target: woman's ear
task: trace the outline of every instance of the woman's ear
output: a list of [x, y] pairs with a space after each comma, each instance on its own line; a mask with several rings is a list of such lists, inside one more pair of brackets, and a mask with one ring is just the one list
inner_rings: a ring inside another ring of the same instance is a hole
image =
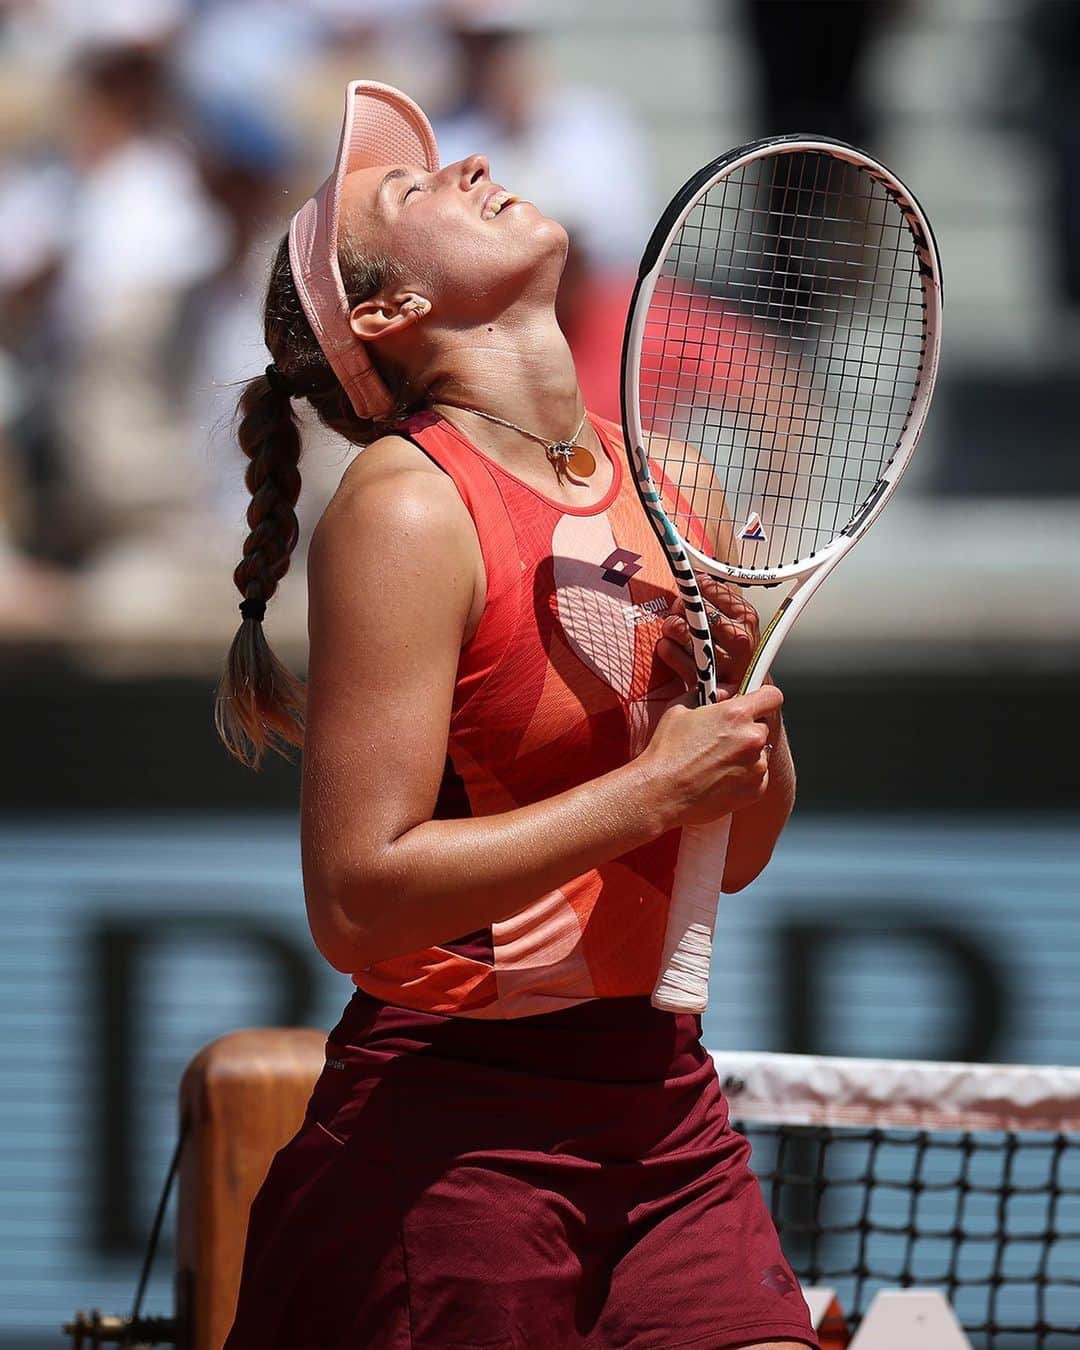
[[400, 331], [425, 316], [431, 310], [431, 303], [427, 298], [412, 292], [406, 292], [391, 296], [376, 297], [359, 303], [350, 310], [349, 321], [352, 331], [359, 337], [366, 341], [376, 340], [391, 333]]

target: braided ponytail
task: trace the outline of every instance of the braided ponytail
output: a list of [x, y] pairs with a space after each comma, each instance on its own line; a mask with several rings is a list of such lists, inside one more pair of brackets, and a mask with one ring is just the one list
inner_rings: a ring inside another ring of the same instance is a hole
[[[237, 439], [249, 461], [244, 480], [253, 497], [246, 516], [250, 529], [233, 579], [248, 608], [261, 612], [287, 571], [300, 533], [295, 508], [302, 483], [298, 463], [303, 445], [290, 394], [307, 398], [326, 427], [361, 446], [383, 434], [418, 404], [406, 397], [406, 384], [389, 371], [382, 372], [398, 403], [389, 417], [377, 423], [358, 417], [320, 348], [301, 307], [291, 273], [287, 237], [281, 241], [271, 271], [265, 310], [265, 341], [287, 383], [261, 375], [249, 382], [239, 398]], [[229, 650], [214, 704], [214, 724], [228, 752], [248, 767], [259, 769], [267, 747], [287, 758], [287, 746], [303, 747], [306, 686], [277, 659], [266, 640], [260, 618], [245, 616]], [[369, 298], [393, 277], [394, 267], [387, 260], [348, 256], [343, 248], [339, 259], [350, 305]]]
[[[286, 571], [299, 534], [295, 507], [302, 481], [297, 465], [301, 450], [300, 432], [287, 394], [273, 390], [265, 374], [249, 382], [240, 399], [239, 445], [249, 460], [244, 480], [252, 496], [246, 517], [250, 530], [243, 548], [243, 557], [232, 577], [244, 600], [269, 601]], [[267, 740], [281, 754], [286, 745], [302, 746], [305, 687], [274, 655], [265, 637], [261, 619], [245, 617], [230, 648], [215, 707], [215, 722], [219, 735], [231, 754], [249, 767], [259, 768]]]

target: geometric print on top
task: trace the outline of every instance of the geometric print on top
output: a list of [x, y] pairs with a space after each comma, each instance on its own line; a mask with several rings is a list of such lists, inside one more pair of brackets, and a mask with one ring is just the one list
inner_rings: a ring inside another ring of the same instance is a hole
[[[487, 601], [474, 637], [461, 649], [447, 749], [474, 816], [500, 813], [547, 798], [624, 764], [642, 751], [666, 706], [685, 692], [682, 681], [654, 655], [661, 623], [675, 595], [670, 568], [636, 494], [617, 425], [589, 414], [613, 471], [611, 488], [599, 504], [577, 509], [545, 497], [498, 465], [435, 413], [411, 418], [403, 429], [453, 480], [475, 523], [487, 577]], [[467, 938], [392, 958], [351, 975], [357, 986], [388, 1002], [442, 1014], [502, 1019], [557, 1010], [591, 998], [650, 994], [657, 977], [680, 831], [676, 830], [533, 898], [516, 913]], [[672, 486], [660, 480], [661, 493], [670, 509], [687, 509]]]

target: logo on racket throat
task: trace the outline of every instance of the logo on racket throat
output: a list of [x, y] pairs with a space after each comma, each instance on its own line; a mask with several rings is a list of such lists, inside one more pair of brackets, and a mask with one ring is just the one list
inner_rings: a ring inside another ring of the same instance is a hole
[[752, 512], [743, 527], [738, 536], [742, 540], [757, 542], [765, 542], [767, 538], [758, 512]]

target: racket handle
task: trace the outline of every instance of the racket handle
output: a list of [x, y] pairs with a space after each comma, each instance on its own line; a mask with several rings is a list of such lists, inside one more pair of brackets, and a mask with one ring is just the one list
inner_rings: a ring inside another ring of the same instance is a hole
[[652, 1007], [675, 1012], [701, 1012], [706, 1007], [714, 931], [732, 817], [727, 816], [704, 825], [683, 826], [660, 968], [662, 973], [651, 997]]

